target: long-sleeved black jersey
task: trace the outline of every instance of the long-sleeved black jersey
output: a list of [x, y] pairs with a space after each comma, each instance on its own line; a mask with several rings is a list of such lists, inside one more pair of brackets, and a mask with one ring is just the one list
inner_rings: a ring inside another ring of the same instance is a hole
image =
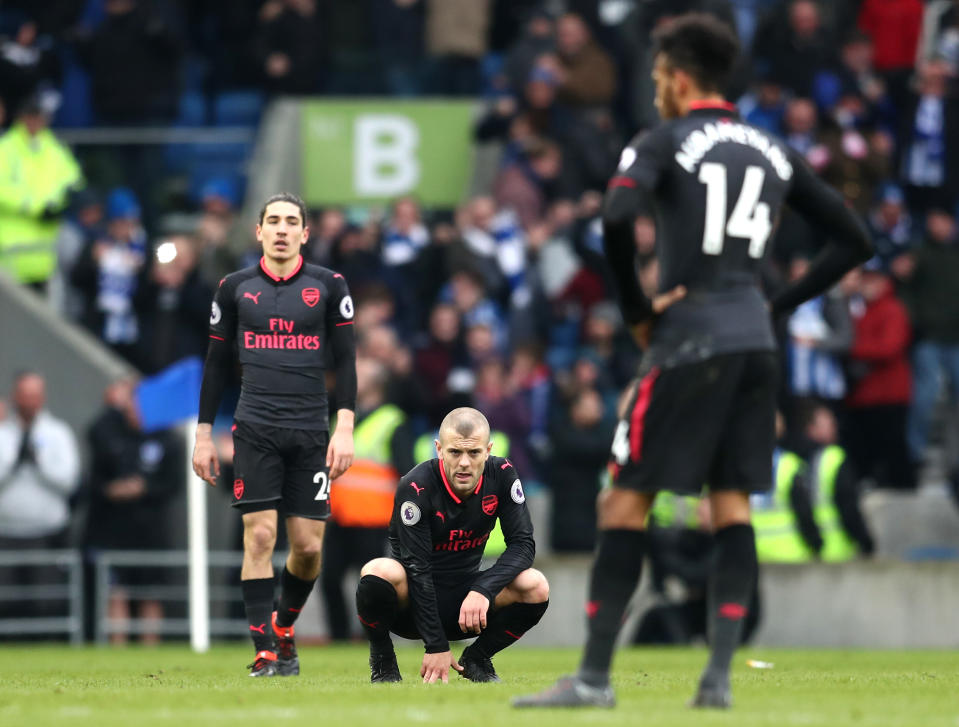
[[[445, 651], [450, 648], [439, 617], [435, 592], [445, 582], [461, 582], [464, 577], [475, 574], [470, 588], [489, 598], [491, 607], [497, 594], [521, 572], [532, 566], [535, 553], [533, 530], [521, 482], [512, 464], [506, 459], [490, 455], [475, 490], [466, 498], [459, 497], [449, 483], [439, 460], [435, 459], [419, 464], [402, 478], [396, 492], [389, 536], [392, 557], [401, 562], [406, 570], [415, 623], [430, 654]], [[507, 546], [494, 565], [483, 571], [478, 570], [485, 544], [498, 517]]]
[[787, 204], [830, 236], [830, 244], [805, 278], [782, 291], [772, 303], [773, 310], [787, 309], [821, 292], [871, 252], [865, 227], [845, 206], [840, 196], [814, 175], [802, 158], [777, 138], [742, 121], [731, 104], [695, 104], [689, 114], [636, 137], [623, 152], [617, 174], [611, 181], [604, 212], [604, 243], [626, 320], [635, 324], [653, 313], [635, 278], [632, 220], [641, 210], [652, 208], [657, 220], [657, 256], [660, 266], [660, 292], [684, 285], [688, 295], [665, 311], [654, 326], [645, 364], [667, 367], [726, 353], [776, 348], [767, 303], [759, 287], [759, 271], [783, 205]]
[[325, 430], [329, 427], [325, 374], [326, 350], [329, 346], [337, 382], [333, 408], [354, 409], [356, 396], [355, 341], [353, 326], [353, 305], [344, 276], [320, 266], [303, 263], [301, 257], [299, 266], [283, 280], [274, 276], [262, 263], [231, 274], [222, 280], [214, 298], [210, 322], [210, 344], [201, 392], [199, 422], [213, 422], [227, 368], [232, 363], [234, 345], [242, 368], [242, 388], [235, 415], [236, 420], [287, 428]]

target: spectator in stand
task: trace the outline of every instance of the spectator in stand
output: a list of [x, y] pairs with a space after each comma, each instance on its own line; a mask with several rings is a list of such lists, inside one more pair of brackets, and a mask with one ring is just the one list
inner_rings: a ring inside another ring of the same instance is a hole
[[596, 531], [596, 501], [602, 475], [609, 458], [609, 452], [615, 426], [615, 413], [606, 407], [599, 393], [594, 389], [586, 388], [576, 394], [567, 406], [554, 415], [550, 428], [552, 451], [549, 481], [552, 493], [551, 547], [558, 552], [590, 552], [595, 545]]
[[881, 125], [884, 130], [895, 131], [895, 109], [884, 81], [873, 65], [874, 49], [870, 36], [857, 30], [845, 40], [842, 46], [839, 62], [833, 67], [820, 71], [815, 78], [813, 95], [821, 110], [837, 108], [841, 113], [837, 115], [837, 120], [844, 128], [852, 123], [859, 127]]
[[53, 111], [48, 95], [33, 95], [19, 109], [16, 123], [0, 137], [0, 267], [16, 280], [42, 290], [56, 269], [56, 245], [61, 219], [67, 209], [71, 192], [82, 186], [83, 178], [79, 165], [70, 150], [59, 141], [48, 127]]
[[[382, 258], [377, 249], [377, 239], [376, 232], [370, 226], [362, 227], [348, 224], [334, 240], [330, 256], [330, 266], [350, 281], [351, 289], [358, 292], [374, 283], [378, 283], [384, 279]], [[306, 248], [309, 255], [309, 243]]]
[[546, 211], [547, 203], [552, 199], [556, 181], [562, 172], [562, 154], [560, 149], [553, 141], [533, 139], [526, 145], [522, 152], [504, 165], [493, 183], [493, 195], [498, 206], [511, 209], [515, 211], [523, 228], [527, 229], [542, 221]]
[[554, 24], [553, 17], [541, 7], [534, 7], [530, 12], [523, 29], [523, 34], [512, 46], [507, 53], [504, 64], [505, 83], [508, 88], [515, 92], [520, 92], [530, 76], [538, 58], [544, 54], [554, 51], [555, 47]]
[[397, 321], [403, 333], [407, 334], [417, 329], [422, 316], [419, 307], [419, 296], [415, 286], [410, 286], [409, 281], [419, 278], [418, 272], [421, 253], [430, 245], [429, 231], [422, 222], [420, 204], [410, 196], [396, 200], [393, 205], [392, 213], [383, 226], [381, 245], [382, 253], [382, 280], [393, 292], [396, 299]]
[[625, 331], [618, 307], [610, 301], [603, 301], [591, 307], [586, 319], [584, 329], [584, 344], [598, 359], [600, 367], [611, 375], [615, 391], [621, 391], [635, 375], [639, 361], [638, 352], [632, 340]]
[[487, 33], [491, 17], [491, 0], [426, 0], [426, 44], [431, 60], [431, 93], [454, 96], [473, 96], [480, 90], [480, 61], [487, 50]]
[[909, 443], [913, 460], [918, 464], [924, 460], [930, 422], [943, 383], [947, 382], [953, 407], [959, 399], [959, 296], [955, 293], [959, 280], [959, 245], [955, 215], [947, 210], [933, 209], [928, 213], [925, 239], [922, 245], [895, 263], [903, 280], [903, 296], [909, 309], [915, 333], [916, 342], [912, 352], [914, 395], [909, 417]]
[[946, 60], [954, 73], [959, 72], [959, 6], [952, 0], [932, 0], [926, 3], [920, 37], [918, 56], [918, 63], [939, 58]]
[[[71, 496], [77, 488], [80, 471], [80, 455], [75, 438], [68, 425], [47, 411], [45, 379], [40, 373], [29, 371], [16, 375], [11, 398], [12, 410], [0, 423], [0, 550], [44, 550], [65, 547], [71, 518]], [[0, 570], [0, 583], [21, 586], [50, 585], [56, 576], [56, 567], [24, 566]], [[37, 601], [27, 598], [19, 601], [0, 603], [0, 613], [9, 617], [31, 617], [50, 615], [54, 607], [49, 601]]]
[[786, 99], [782, 85], [767, 71], [757, 79], [755, 91], [749, 96], [750, 105], [744, 109], [744, 104], [740, 103], [740, 107], [743, 111], [746, 121], [761, 128], [765, 129], [778, 136], [783, 136], [783, 121], [786, 110]]
[[228, 177], [214, 177], [205, 183], [200, 192], [200, 212], [195, 234], [197, 246], [198, 264], [203, 278], [209, 284], [216, 284], [228, 274], [238, 268], [239, 264], [234, 250], [243, 248], [246, 239], [250, 237], [250, 230], [239, 221], [237, 213], [237, 208], [240, 201], [236, 183]]
[[[175, 431], [145, 433], [140, 426], [134, 398], [132, 380], [121, 380], [110, 385], [105, 392], [105, 408], [92, 424], [88, 435], [92, 460], [90, 508], [87, 524], [86, 546], [96, 549], [138, 550], [162, 550], [174, 547], [170, 534], [170, 505], [173, 498], [182, 488], [184, 447], [182, 437]], [[108, 617], [127, 624], [131, 615], [131, 600], [138, 603], [138, 617], [145, 622], [141, 637], [144, 644], [157, 644], [160, 639], [160, 622], [163, 617], [162, 597], [154, 590], [165, 583], [166, 575], [162, 568], [121, 567], [113, 573], [108, 608]], [[110, 636], [114, 644], [126, 643], [128, 636], [127, 632], [119, 631]], [[127, 588], [136, 588], [140, 592], [134, 597]]]
[[254, 43], [262, 87], [270, 94], [303, 94], [314, 93], [318, 86], [318, 73], [321, 45], [316, 40], [321, 37], [316, 5], [316, 0], [267, 0], [261, 8]]
[[509, 458], [515, 465], [518, 472], [532, 472], [531, 460], [526, 437], [530, 431], [532, 414], [526, 399], [515, 390], [511, 384], [505, 364], [498, 356], [492, 356], [478, 364], [476, 375], [476, 384], [474, 392], [474, 406], [485, 414], [490, 423], [491, 428], [506, 435], [509, 439]]
[[459, 315], [455, 307], [448, 303], [437, 303], [430, 313], [428, 330], [425, 341], [414, 352], [414, 367], [420, 381], [426, 383], [428, 419], [431, 422], [440, 421], [453, 407], [451, 403], [454, 393], [449, 387], [452, 372], [464, 370], [468, 364], [463, 342]]
[[93, 31], [81, 33], [77, 46], [81, 58], [90, 71], [92, 101], [98, 122], [106, 124], [150, 124], [171, 122], [177, 114], [180, 89], [180, 62], [183, 51], [180, 31], [172, 17], [172, 5], [161, 5], [138, 0], [104, 0], [106, 18]]
[[959, 196], [959, 99], [950, 87], [949, 65], [939, 59], [920, 64], [916, 86], [900, 115], [900, 129], [898, 134], [901, 175], [910, 211], [915, 215], [921, 215], [932, 207], [952, 207]]
[[214, 290], [202, 277], [197, 266], [196, 243], [191, 237], [181, 235], [168, 238], [157, 246], [148, 279], [140, 297], [143, 302], [140, 317], [142, 327], [140, 359], [144, 373], [154, 373], [185, 357], [205, 357], [209, 341], [209, 317], [206, 310], [213, 297]]
[[59, 86], [61, 74], [59, 60], [51, 38], [40, 34], [36, 22], [25, 18], [19, 25], [13, 37], [0, 39], [0, 104], [11, 114], [21, 107], [30, 96], [41, 90], [54, 88]]
[[105, 236], [99, 238], [85, 249], [73, 270], [71, 281], [84, 292], [86, 302], [84, 320], [85, 325], [106, 344], [136, 366], [141, 363], [138, 348], [141, 334], [138, 312], [150, 267], [151, 249], [140, 220], [140, 209], [136, 198], [128, 188], [116, 188], [109, 193], [106, 205], [107, 230]]
[[886, 78], [894, 103], [899, 104], [903, 102], [910, 74], [916, 62], [923, 12], [922, 0], [864, 0], [859, 7], [858, 28], [871, 37], [875, 47], [875, 68]]
[[[783, 349], [787, 373], [787, 389], [792, 400], [786, 412], [790, 431], [795, 431], [799, 407], [802, 401], [809, 399], [827, 402], [832, 411], [838, 411], [847, 390], [842, 361], [853, 343], [853, 327], [849, 310], [849, 300], [838, 287], [802, 304], [790, 315], [787, 326], [788, 342]], [[792, 262], [789, 272], [789, 282], [797, 280], [808, 272], [810, 261], [806, 256], [797, 256]]]
[[74, 196], [70, 211], [60, 228], [56, 244], [57, 270], [49, 281], [48, 290], [51, 304], [54, 309], [71, 321], [79, 323], [83, 317], [85, 307], [83, 291], [76, 287], [71, 281], [72, 271], [83, 252], [95, 239], [103, 234], [103, 226], [104, 210], [101, 196], [91, 189], [83, 189]]
[[310, 225], [311, 233], [305, 253], [310, 262], [328, 267], [330, 266], [334, 247], [347, 228], [347, 221], [342, 209], [335, 207], [329, 207], [318, 214], [316, 223]]
[[828, 66], [832, 59], [834, 43], [830, 32], [823, 22], [819, 5], [813, 0], [791, 0], [788, 4], [770, 13], [756, 34], [753, 49], [754, 60], [760, 73], [767, 73], [782, 83], [784, 87], [801, 96], [807, 96], [812, 92], [815, 75], [821, 69]]
[[787, 103], [783, 120], [783, 136], [788, 145], [804, 156], [816, 145], [818, 135], [819, 123], [818, 113], [815, 104], [811, 99], [803, 97], [797, 97], [792, 99]]
[[895, 293], [892, 281], [883, 271], [879, 260], [874, 258], [863, 267], [858, 288], [862, 300], [853, 300], [854, 340], [849, 355], [849, 392], [846, 400], [847, 416], [846, 447], [856, 471], [862, 476], [873, 478], [880, 486], [907, 489], [915, 488], [915, 475], [907, 443], [907, 418], [912, 392], [909, 347], [912, 333], [907, 309]]
[[373, 0], [370, 12], [374, 44], [379, 54], [379, 62], [383, 75], [383, 85], [391, 96], [405, 97], [418, 95], [422, 92], [424, 80], [425, 17], [424, 4], [421, 0]]
[[867, 215], [866, 220], [877, 255], [886, 271], [892, 273], [898, 281], [900, 277], [893, 264], [895, 260], [912, 249], [917, 243], [912, 217], [905, 207], [905, 199], [902, 189], [895, 182], [887, 182], [879, 186], [876, 202]]
[[617, 90], [616, 68], [610, 56], [593, 40], [591, 31], [581, 17], [574, 13], [567, 13], [558, 19], [556, 25], [556, 55], [557, 65], [553, 69], [559, 77], [559, 100], [572, 107], [587, 108], [605, 108], [612, 102]]

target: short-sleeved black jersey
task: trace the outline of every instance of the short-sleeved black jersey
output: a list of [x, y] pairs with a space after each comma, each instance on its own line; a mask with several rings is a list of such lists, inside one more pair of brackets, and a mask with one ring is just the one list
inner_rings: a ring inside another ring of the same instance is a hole
[[[429, 652], [447, 651], [449, 647], [437, 610], [435, 588], [445, 582], [459, 582], [475, 573], [471, 588], [487, 597], [492, 605], [495, 596], [521, 572], [532, 566], [535, 553], [533, 530], [521, 482], [512, 464], [506, 459], [490, 456], [475, 490], [465, 499], [458, 496], [448, 482], [438, 458], [419, 464], [402, 478], [396, 493], [389, 535], [391, 555], [405, 566], [408, 579], [415, 622]], [[485, 544], [498, 517], [507, 546], [494, 565], [483, 571], [478, 571]]]
[[639, 187], [648, 192], [655, 207], [657, 226], [657, 255], [660, 266], [660, 292], [684, 284], [688, 296], [668, 309], [654, 325], [647, 365], [670, 366], [728, 352], [775, 349], [775, 341], [767, 305], [759, 286], [759, 271], [783, 205], [820, 183], [800, 158], [779, 139], [742, 121], [731, 104], [717, 104], [693, 108], [689, 114], [636, 137], [624, 151], [611, 186]]
[[288, 428], [323, 430], [329, 429], [325, 366], [326, 347], [335, 328], [353, 324], [353, 305], [344, 276], [320, 266], [302, 263], [285, 279], [276, 278], [262, 263], [225, 276], [214, 297], [210, 325], [211, 339], [235, 344], [242, 371], [241, 393], [235, 414], [236, 420]]

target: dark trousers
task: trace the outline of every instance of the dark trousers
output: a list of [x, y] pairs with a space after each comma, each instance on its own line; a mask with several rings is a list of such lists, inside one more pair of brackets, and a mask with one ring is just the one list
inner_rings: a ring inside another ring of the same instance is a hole
[[846, 431], [842, 434], [847, 451], [859, 475], [875, 479], [879, 486], [897, 489], [914, 489], [916, 485], [916, 474], [910, 456], [906, 438], [908, 411], [908, 405], [882, 405], [878, 406], [852, 408], [848, 410]]
[[385, 555], [389, 529], [379, 528], [344, 527], [328, 519], [325, 530], [322, 567], [320, 579], [321, 590], [325, 605], [330, 638], [338, 641], [350, 639], [351, 620], [355, 620], [356, 608], [351, 594], [349, 610], [343, 590], [343, 580], [348, 570], [352, 567], [359, 569], [368, 561]]

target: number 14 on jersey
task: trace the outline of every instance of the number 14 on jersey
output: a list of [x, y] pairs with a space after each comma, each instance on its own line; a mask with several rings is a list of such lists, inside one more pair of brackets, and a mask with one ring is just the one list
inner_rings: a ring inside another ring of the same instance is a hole
[[704, 231], [702, 250], [705, 254], [718, 255], [722, 253], [726, 236], [749, 240], [748, 256], [758, 259], [762, 258], [766, 244], [772, 229], [769, 205], [759, 201], [765, 176], [764, 170], [757, 166], [750, 166], [746, 168], [741, 190], [731, 215], [726, 220], [727, 198], [727, 170], [724, 164], [705, 161], [700, 167], [698, 180], [706, 185], [706, 205]]

